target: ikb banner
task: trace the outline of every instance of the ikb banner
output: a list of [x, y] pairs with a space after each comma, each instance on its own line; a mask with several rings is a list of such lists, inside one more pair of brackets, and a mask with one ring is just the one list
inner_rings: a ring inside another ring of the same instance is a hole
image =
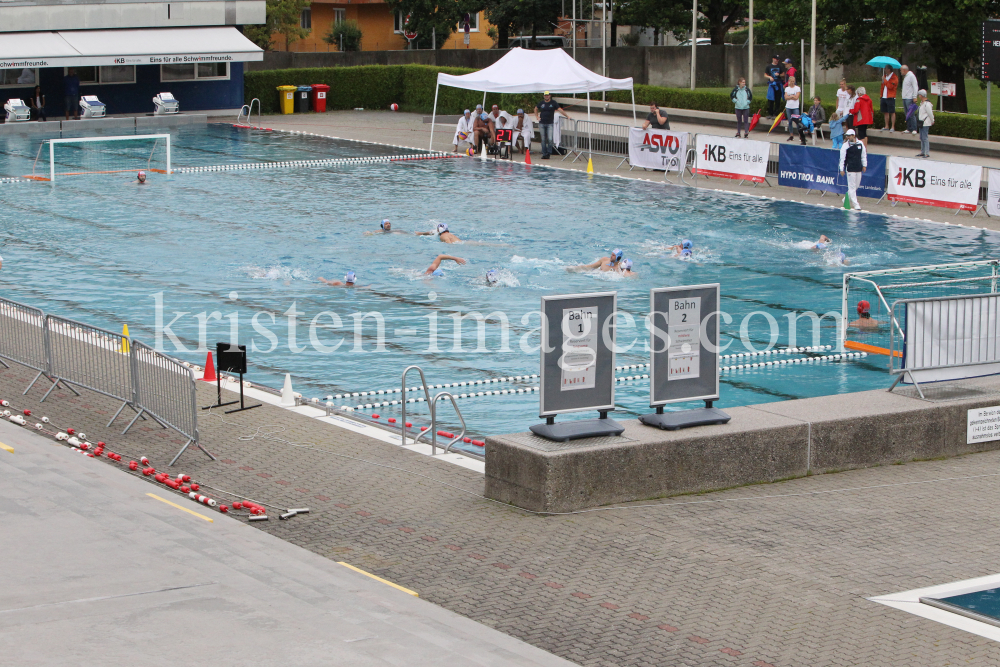
[[687, 152], [688, 133], [649, 129], [645, 130], [633, 127], [630, 131], [629, 140], [629, 162], [631, 166], [657, 170], [674, 171], [680, 171], [684, 169]]
[[888, 200], [971, 211], [975, 211], [977, 207], [982, 167], [973, 165], [939, 162], [890, 156], [888, 160]]
[[[802, 146], [782, 145], [779, 150], [779, 185], [825, 191], [843, 195], [847, 190], [846, 176], [840, 175], [838, 170], [840, 154], [839, 150]], [[867, 158], [867, 168], [863, 175], [858, 191], [859, 196], [880, 199], [885, 191], [886, 156], [868, 153]]]
[[696, 140], [696, 164], [695, 173], [704, 175], [757, 182], [764, 182], [771, 143], [737, 138], [698, 134]]
[[1000, 216], [1000, 170], [994, 169], [988, 169], [988, 191], [986, 207], [986, 211], [990, 217]]

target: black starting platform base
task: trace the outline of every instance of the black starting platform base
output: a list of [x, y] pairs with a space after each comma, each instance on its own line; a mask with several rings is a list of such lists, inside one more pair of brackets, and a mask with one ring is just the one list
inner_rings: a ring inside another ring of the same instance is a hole
[[600, 419], [583, 420], [555, 423], [554, 417], [548, 417], [545, 424], [530, 425], [531, 432], [545, 439], [562, 442], [577, 439], [594, 437], [619, 436], [625, 431], [624, 427], [614, 420], [606, 417], [607, 413], [602, 411]]
[[690, 427], [728, 423], [731, 419], [730, 415], [717, 408], [711, 407], [711, 401], [706, 401], [707, 407], [673, 412], [664, 412], [662, 406], [657, 407], [657, 412], [653, 414], [647, 414], [639, 416], [639, 421], [646, 425], [666, 430], [677, 430]]

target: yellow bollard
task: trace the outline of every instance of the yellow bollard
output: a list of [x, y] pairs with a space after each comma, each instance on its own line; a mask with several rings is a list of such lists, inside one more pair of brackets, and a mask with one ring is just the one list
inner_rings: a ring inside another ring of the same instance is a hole
[[130, 352], [129, 343], [128, 339], [129, 333], [127, 324], [123, 324], [123, 330], [122, 335], [125, 337], [122, 341], [119, 350], [119, 352], [128, 354]]
[[588, 174], [593, 174], [594, 172], [592, 161], [590, 158], [588, 158], [587, 171]]

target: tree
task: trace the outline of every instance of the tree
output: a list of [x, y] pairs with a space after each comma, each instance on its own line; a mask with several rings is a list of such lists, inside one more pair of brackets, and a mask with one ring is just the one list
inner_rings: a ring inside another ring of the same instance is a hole
[[309, 31], [301, 28], [301, 19], [302, 11], [310, 6], [310, 0], [266, 0], [266, 24], [254, 25], [244, 25], [241, 30], [245, 36], [263, 49], [271, 50], [274, 35], [279, 34], [285, 36], [285, 50], [289, 49], [291, 44], [306, 36]]
[[443, 0], [439, 5], [438, 0], [387, 0], [390, 10], [401, 13], [404, 19], [408, 18], [407, 28], [417, 32], [417, 37], [414, 41], [414, 48], [430, 48], [435, 40], [437, 48], [441, 48], [449, 36], [456, 31], [459, 23], [467, 13], [473, 13], [479, 10], [481, 3], [476, 0]]
[[[550, 34], [556, 25], [561, 13], [563, 0], [486, 0], [483, 7], [487, 20], [498, 28], [498, 47], [504, 49], [508, 47], [510, 35], [523, 31], [530, 32], [533, 39], [540, 34]], [[584, 4], [589, 10], [589, 5]]]
[[[726, 35], [733, 28], [745, 24], [748, 13], [748, 2], [744, 0], [710, 0], [706, 2], [699, 2], [699, 10], [702, 16], [699, 20], [699, 27], [707, 31], [711, 39], [711, 45], [720, 45], [725, 44]], [[688, 13], [688, 25], [690, 25], [690, 13]]]
[[[981, 58], [981, 22], [1000, 13], [1000, 0], [955, 0], [945, 3], [936, 3], [929, 0], [817, 0], [817, 28], [818, 42], [827, 48], [823, 63], [826, 67], [857, 62], [864, 62], [877, 55], [899, 56], [905, 43], [921, 43], [934, 63], [939, 80], [956, 83], [956, 96], [943, 99], [944, 110], [966, 113], [965, 74], [978, 76]], [[807, 2], [790, 3], [779, 0], [770, 0], [764, 10], [776, 33], [796, 42], [809, 25], [809, 6]]]
[[[616, 24], [635, 25], [650, 28], [660, 32], [672, 32], [676, 38], [681, 39], [690, 32], [692, 3], [688, 0], [621, 0], [615, 7], [615, 20]], [[748, 2], [744, 0], [701, 0], [698, 5], [699, 18], [698, 27], [708, 33], [713, 45], [725, 44], [727, 33], [732, 29], [745, 24], [748, 11]]]
[[360, 47], [362, 38], [362, 32], [356, 21], [351, 20], [347, 21], [339, 21], [333, 24], [327, 34], [323, 36], [323, 41], [329, 44], [337, 46], [338, 50], [345, 52], [352, 51], [360, 51]]

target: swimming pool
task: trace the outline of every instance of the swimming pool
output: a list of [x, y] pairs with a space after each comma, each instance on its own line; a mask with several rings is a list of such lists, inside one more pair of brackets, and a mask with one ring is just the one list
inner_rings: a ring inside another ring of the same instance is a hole
[[[306, 397], [395, 388], [405, 365], [421, 364], [431, 384], [538, 373], [537, 352], [523, 353], [520, 344], [537, 345], [539, 299], [546, 294], [618, 290], [620, 311], [635, 317], [635, 329], [620, 329], [618, 345], [637, 344], [618, 355], [618, 365], [646, 363], [644, 317], [651, 287], [721, 282], [723, 308], [733, 319], [722, 325], [723, 339], [736, 340], [746, 320], [746, 336], [761, 350], [772, 336], [764, 313], [778, 322], [777, 346], [788, 344], [787, 313], [840, 311], [843, 250], [855, 271], [995, 257], [998, 237], [995, 233], [640, 181], [464, 159], [324, 167], [154, 175], [147, 186], [135, 186], [131, 176], [81, 176], [56, 182], [0, 185], [0, 240], [4, 262], [0, 278], [4, 296], [116, 331], [126, 322], [133, 337], [155, 343], [157, 299], [163, 304], [162, 320], [187, 349], [177, 350], [168, 336], [162, 338], [166, 352], [200, 365], [205, 351], [198, 351], [200, 321], [205, 321], [204, 344], [227, 341], [235, 319], [241, 343], [251, 345], [249, 380], [280, 386], [285, 371], [291, 373], [297, 390]], [[173, 167], [413, 153], [399, 148], [281, 133], [250, 133], [222, 124], [173, 132]], [[856, 361], [759, 368], [723, 374], [721, 407], [887, 387], [884, 356]], [[520, 431], [537, 421], [537, 393], [465, 399], [459, 402], [472, 435]], [[0, 177], [29, 174], [40, 138], [0, 138]], [[636, 279], [603, 273], [569, 273], [566, 267], [591, 261], [618, 246], [635, 262]], [[617, 385], [618, 416], [625, 418], [648, 411], [648, 383], [635, 380]], [[483, 347], [477, 353], [476, 322], [465, 318], [460, 350], [453, 341], [454, 316], [474, 311], [488, 317]], [[469, 260], [464, 267], [445, 261], [443, 278], [427, 278], [423, 272], [439, 252]], [[431, 230], [441, 221], [466, 242], [450, 245], [411, 232]], [[685, 237], [695, 241], [695, 261], [673, 260], [668, 247]], [[340, 279], [352, 269], [365, 289], [348, 290], [324, 286], [317, 278]], [[823, 232], [834, 240], [831, 249], [817, 253], [804, 247]], [[509, 351], [501, 351], [497, 312], [509, 320]], [[820, 329], [820, 344], [836, 344], [836, 328], [828, 318]], [[488, 288], [482, 277], [489, 268], [501, 269], [501, 287]], [[810, 326], [800, 319], [797, 345], [813, 345]], [[406, 234], [373, 234], [384, 217]], [[378, 316], [384, 320], [384, 350], [374, 351]], [[360, 350], [352, 332], [356, 319], [361, 321]], [[313, 342], [330, 347], [347, 335], [338, 350], [325, 352]], [[296, 324], [293, 342], [288, 325], [290, 311]], [[436, 326], [436, 349], [428, 341]]]

